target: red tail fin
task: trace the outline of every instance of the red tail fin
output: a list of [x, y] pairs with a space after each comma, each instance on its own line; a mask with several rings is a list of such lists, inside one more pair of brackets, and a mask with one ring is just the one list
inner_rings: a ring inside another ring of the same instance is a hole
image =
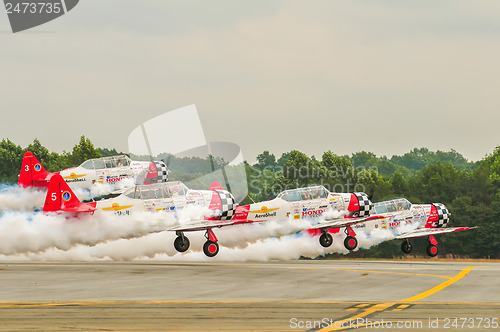
[[216, 181], [212, 182], [209, 188], [209, 190], [224, 190], [224, 189], [220, 183]]
[[28, 151], [24, 154], [23, 161], [20, 173], [18, 182], [19, 186], [25, 187], [29, 187], [46, 188], [53, 173], [47, 172], [43, 166], [33, 154], [33, 153]]
[[86, 203], [82, 203], [64, 180], [60, 174], [55, 174], [51, 177], [43, 209], [44, 212], [52, 212], [59, 211], [93, 213], [96, 209], [97, 202]]

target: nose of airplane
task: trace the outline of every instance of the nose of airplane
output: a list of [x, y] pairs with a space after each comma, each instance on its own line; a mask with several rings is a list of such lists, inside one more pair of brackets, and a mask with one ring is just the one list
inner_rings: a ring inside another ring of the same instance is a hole
[[362, 217], [370, 215], [370, 211], [373, 206], [373, 204], [370, 200], [367, 194], [362, 192], [356, 192], [351, 194], [350, 204], [349, 202], [348, 210], [351, 216], [356, 217]]
[[451, 214], [448, 209], [444, 204], [440, 203], [433, 203], [434, 208], [435, 207], [437, 214], [437, 223], [438, 227], [444, 227], [449, 221]]

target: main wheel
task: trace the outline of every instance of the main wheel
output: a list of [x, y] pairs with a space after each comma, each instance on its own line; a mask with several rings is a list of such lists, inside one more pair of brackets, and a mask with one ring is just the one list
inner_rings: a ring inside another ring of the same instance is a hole
[[412, 252], [413, 248], [413, 244], [409, 241], [403, 241], [402, 245], [401, 246], [402, 251], [406, 254], [410, 254]]
[[190, 245], [189, 239], [187, 237], [179, 236], [174, 240], [174, 245], [175, 249], [179, 252], [183, 252], [187, 251]]
[[211, 257], [212, 257], [216, 256], [219, 250], [219, 246], [217, 242], [210, 241], [206, 241], [203, 247], [203, 250], [206, 256]]
[[427, 253], [430, 257], [434, 257], [437, 256], [438, 252], [438, 247], [436, 245], [430, 244], [429, 244], [427, 248]]
[[322, 233], [322, 234], [319, 239], [320, 244], [325, 248], [331, 246], [333, 242], [333, 238], [331, 234], [329, 233]]
[[351, 251], [355, 249], [356, 248], [358, 243], [356, 238], [351, 236], [347, 236], [345, 240], [344, 239], [344, 244], [345, 248]]

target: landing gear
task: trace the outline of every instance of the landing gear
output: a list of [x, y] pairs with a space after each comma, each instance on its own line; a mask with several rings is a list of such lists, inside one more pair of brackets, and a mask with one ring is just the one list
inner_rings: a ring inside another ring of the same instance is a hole
[[356, 238], [352, 236], [347, 236], [344, 241], [344, 244], [345, 248], [351, 251], [355, 249], [356, 248], [358, 243]]
[[430, 257], [434, 257], [437, 256], [438, 252], [438, 250], [437, 246], [438, 242], [434, 237], [435, 236], [431, 235], [429, 237], [429, 244], [427, 248], [427, 253]]
[[175, 249], [179, 252], [183, 252], [187, 251], [190, 245], [190, 242], [188, 238], [183, 235], [183, 233], [180, 233], [176, 239], [174, 241], [174, 245]]
[[429, 244], [427, 248], [427, 253], [430, 257], [434, 257], [437, 256], [438, 252], [438, 247], [436, 245], [430, 244]]
[[207, 241], [206, 241], [203, 247], [203, 250], [206, 256], [211, 257], [212, 257], [216, 256], [219, 250], [219, 246], [217, 242], [213, 242], [209, 240]]
[[344, 244], [345, 248], [351, 251], [355, 249], [357, 249], [356, 248], [358, 244], [356, 237], [355, 239], [356, 234], [352, 228], [351, 226], [347, 226], [345, 230], [345, 232], [347, 236], [344, 241]]
[[319, 239], [320, 244], [324, 247], [329, 247], [331, 246], [333, 242], [333, 238], [331, 234], [326, 231], [328, 230], [322, 230], [323, 233], [322, 234]]
[[406, 254], [410, 254], [412, 252], [413, 248], [413, 244], [409, 241], [407, 240], [408, 239], [404, 240], [401, 246], [402, 251]]
[[203, 246], [203, 250], [206, 256], [211, 257], [212, 257], [216, 256], [219, 251], [218, 239], [217, 238], [213, 232], [211, 228], [207, 230], [205, 236], [207, 240]]

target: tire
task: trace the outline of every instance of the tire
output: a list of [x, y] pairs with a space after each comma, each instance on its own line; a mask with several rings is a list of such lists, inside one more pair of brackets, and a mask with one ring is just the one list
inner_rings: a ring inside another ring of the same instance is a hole
[[410, 254], [412, 252], [413, 248], [413, 244], [411, 242], [407, 241], [403, 241], [402, 245], [401, 246], [402, 251], [406, 254]]
[[427, 248], [427, 253], [430, 257], [434, 257], [437, 256], [438, 252], [438, 247], [435, 245], [429, 244]]
[[347, 236], [345, 240], [344, 239], [344, 244], [345, 248], [351, 251], [355, 249], [356, 248], [358, 243], [356, 238], [351, 236]]
[[329, 233], [322, 233], [322, 234], [319, 239], [320, 244], [324, 247], [329, 247], [331, 246], [333, 242], [333, 238], [331, 234]]
[[175, 249], [179, 252], [183, 252], [187, 251], [190, 245], [189, 239], [186, 237], [178, 236], [174, 241], [174, 245]]
[[203, 250], [206, 256], [211, 257], [212, 257], [216, 256], [219, 250], [219, 246], [217, 242], [210, 241], [206, 241], [203, 247]]
[[360, 215], [359, 211], [357, 211], [353, 213], [352, 216], [355, 217], [359, 217], [359, 213]]

